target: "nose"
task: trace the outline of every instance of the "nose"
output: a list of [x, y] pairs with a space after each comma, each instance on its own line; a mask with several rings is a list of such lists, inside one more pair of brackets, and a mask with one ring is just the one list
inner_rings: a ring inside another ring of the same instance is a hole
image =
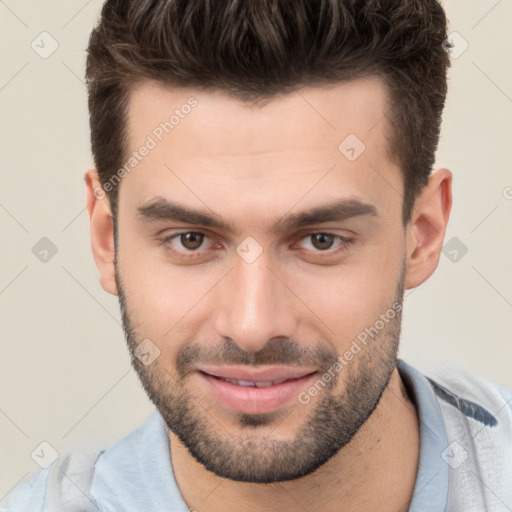
[[264, 252], [255, 262], [248, 263], [238, 256], [234, 258], [234, 268], [221, 283], [215, 319], [215, 329], [220, 336], [231, 338], [241, 349], [249, 351], [256, 351], [260, 349], [272, 338], [279, 336], [291, 338], [296, 330], [297, 318], [294, 314], [292, 294], [277, 271], [270, 268]]

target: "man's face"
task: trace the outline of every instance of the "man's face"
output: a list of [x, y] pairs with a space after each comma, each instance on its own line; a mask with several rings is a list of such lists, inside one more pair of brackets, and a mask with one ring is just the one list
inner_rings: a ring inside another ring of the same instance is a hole
[[[402, 223], [403, 179], [400, 169], [389, 159], [386, 139], [388, 102], [383, 85], [374, 78], [329, 87], [309, 88], [276, 98], [264, 105], [250, 106], [221, 93], [166, 89], [147, 82], [134, 90], [129, 103], [128, 128], [130, 153], [145, 145], [150, 147], [119, 184], [116, 280], [123, 313], [123, 320], [135, 370], [169, 427], [198, 461], [220, 476], [242, 481], [265, 482], [288, 480], [311, 473], [347, 444], [374, 410], [394, 368], [400, 328], [400, 313], [404, 281], [405, 232]], [[134, 357], [142, 340], [148, 359]], [[178, 108], [172, 127], [161, 127]]]

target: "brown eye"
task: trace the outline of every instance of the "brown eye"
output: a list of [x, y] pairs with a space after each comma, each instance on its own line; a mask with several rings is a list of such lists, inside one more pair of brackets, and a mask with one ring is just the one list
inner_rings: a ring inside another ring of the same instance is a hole
[[180, 234], [180, 242], [184, 248], [190, 250], [194, 250], [199, 248], [202, 244], [204, 240], [204, 236], [202, 233], [189, 232]]
[[336, 237], [333, 235], [322, 233], [315, 233], [317, 234], [310, 235], [312, 244], [316, 249], [321, 250], [326, 250], [330, 249], [333, 245]]

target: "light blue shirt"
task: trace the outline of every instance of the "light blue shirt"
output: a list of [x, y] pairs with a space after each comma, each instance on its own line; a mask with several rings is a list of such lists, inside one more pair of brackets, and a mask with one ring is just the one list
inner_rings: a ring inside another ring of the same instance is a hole
[[[182, 497], [173, 474], [170, 458], [168, 431], [160, 414], [156, 409], [139, 428], [100, 452], [95, 465], [90, 495], [101, 512], [188, 512], [189, 510]], [[404, 383], [417, 408], [420, 425], [420, 448], [419, 465], [410, 512], [445, 512], [449, 485], [449, 467], [440, 455], [449, 446], [440, 409], [431, 386], [421, 373], [399, 359], [398, 368]], [[7, 512], [45, 512], [45, 499], [46, 479], [51, 466], [20, 484], [11, 493]]]

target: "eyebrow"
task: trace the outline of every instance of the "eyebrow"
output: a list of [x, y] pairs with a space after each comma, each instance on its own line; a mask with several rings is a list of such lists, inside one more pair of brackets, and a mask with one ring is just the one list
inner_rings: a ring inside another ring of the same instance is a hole
[[[376, 207], [357, 198], [347, 198], [314, 208], [310, 210], [293, 214], [289, 214], [276, 221], [269, 230], [274, 233], [285, 232], [315, 224], [344, 221], [356, 217], [375, 217], [379, 215]], [[143, 222], [162, 221], [160, 220], [175, 221], [215, 228], [231, 233], [236, 231], [233, 225], [214, 213], [193, 209], [170, 201], [161, 197], [157, 197], [137, 207], [137, 218]]]

